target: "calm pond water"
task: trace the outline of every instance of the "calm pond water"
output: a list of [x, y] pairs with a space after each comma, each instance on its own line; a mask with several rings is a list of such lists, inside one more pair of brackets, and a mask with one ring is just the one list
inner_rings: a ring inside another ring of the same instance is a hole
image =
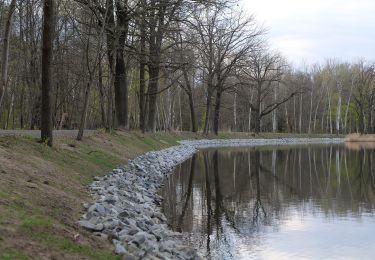
[[234, 149], [204, 150], [200, 152], [177, 168], [175, 173], [165, 183], [162, 194], [165, 199], [163, 209], [174, 230], [188, 232], [190, 242], [202, 251], [206, 258], [219, 259], [375, 259], [375, 150], [352, 150], [339, 145], [315, 146], [246, 148]]

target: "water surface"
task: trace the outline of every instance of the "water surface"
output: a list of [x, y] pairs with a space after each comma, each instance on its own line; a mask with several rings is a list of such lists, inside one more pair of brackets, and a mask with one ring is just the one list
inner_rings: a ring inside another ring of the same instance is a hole
[[187, 232], [189, 241], [203, 253], [206, 258], [219, 259], [375, 259], [375, 181], [374, 164], [375, 150], [351, 150], [339, 145], [314, 146], [276, 147], [206, 150], [200, 152], [177, 168], [175, 173], [165, 183], [162, 194], [165, 199], [163, 209], [174, 230]]

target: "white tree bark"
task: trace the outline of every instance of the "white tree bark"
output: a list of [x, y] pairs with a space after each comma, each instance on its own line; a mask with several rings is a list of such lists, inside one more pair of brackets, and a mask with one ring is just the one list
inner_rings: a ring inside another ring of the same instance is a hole
[[[272, 123], [273, 128], [273, 132], [276, 133], [277, 131], [277, 109], [276, 109], [272, 112], [273, 114], [273, 125]], [[278, 90], [275, 86], [274, 91], [274, 101], [277, 102], [278, 98], [278, 94], [277, 90]]]
[[336, 129], [338, 135], [340, 132], [341, 115], [342, 97], [342, 89], [343, 87], [341, 82], [337, 82], [338, 96], [337, 110], [336, 115]]
[[347, 124], [348, 118], [349, 108], [351, 100], [354, 84], [354, 79], [352, 79], [351, 87], [350, 89], [350, 93], [348, 99], [345, 113], [344, 124], [343, 130], [347, 131]]
[[237, 131], [237, 92], [235, 92], [234, 97], [233, 112], [234, 123], [234, 127], [233, 131]]
[[253, 100], [254, 93], [252, 91], [251, 93], [250, 102], [249, 100], [250, 105], [248, 119], [248, 129], [250, 133], [251, 131], [251, 123], [252, 113], [252, 109], [251, 105]]

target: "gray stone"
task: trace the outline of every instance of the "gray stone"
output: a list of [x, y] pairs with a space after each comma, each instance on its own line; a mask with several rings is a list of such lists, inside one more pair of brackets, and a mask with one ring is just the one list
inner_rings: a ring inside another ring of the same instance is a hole
[[94, 224], [88, 221], [84, 220], [78, 222], [80, 226], [88, 230], [93, 231], [102, 231], [104, 229], [104, 225], [100, 223], [101, 224]]
[[138, 233], [134, 235], [134, 238], [132, 242], [136, 243], [138, 246], [145, 242], [146, 238], [146, 234], [143, 232], [138, 232]]
[[122, 255], [123, 258], [121, 259], [126, 260], [135, 260], [139, 259], [134, 256], [128, 253], [126, 253]]
[[138, 233], [140, 231], [137, 229], [132, 229], [128, 231], [127, 234], [128, 235], [132, 236]]
[[127, 253], [127, 252], [124, 246], [122, 246], [119, 242], [117, 245], [116, 243], [115, 253], [121, 255], [123, 255]]

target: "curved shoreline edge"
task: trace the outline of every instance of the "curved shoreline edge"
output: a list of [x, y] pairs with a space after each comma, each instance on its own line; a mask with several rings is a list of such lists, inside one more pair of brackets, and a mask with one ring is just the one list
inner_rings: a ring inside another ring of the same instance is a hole
[[87, 212], [78, 223], [82, 227], [93, 232], [97, 235], [111, 239], [115, 247], [115, 253], [121, 255], [126, 259], [200, 259], [199, 255], [195, 249], [185, 244], [182, 233], [178, 233], [169, 229], [167, 220], [160, 207], [162, 199], [157, 193], [166, 177], [173, 173], [174, 168], [188, 159], [200, 149], [220, 147], [254, 147], [272, 145], [280, 146], [289, 145], [324, 144], [339, 144], [344, 143], [344, 139], [338, 138], [286, 138], [282, 139], [251, 139], [195, 140], [179, 141], [180, 145], [175, 146], [159, 151], [151, 151], [132, 160], [126, 165], [118, 167], [103, 177], [96, 177], [94, 182], [88, 187], [94, 201], [92, 204], [84, 204]]

